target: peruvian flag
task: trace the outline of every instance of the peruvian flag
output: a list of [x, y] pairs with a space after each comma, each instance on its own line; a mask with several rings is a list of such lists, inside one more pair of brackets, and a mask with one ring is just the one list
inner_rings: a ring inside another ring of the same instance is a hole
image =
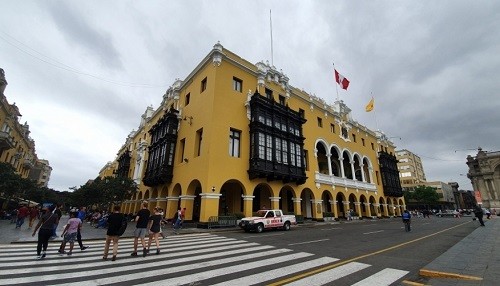
[[336, 81], [342, 88], [343, 89], [347, 90], [348, 87], [350, 82], [349, 81], [349, 80], [339, 73], [334, 68], [335, 74], [335, 79]]

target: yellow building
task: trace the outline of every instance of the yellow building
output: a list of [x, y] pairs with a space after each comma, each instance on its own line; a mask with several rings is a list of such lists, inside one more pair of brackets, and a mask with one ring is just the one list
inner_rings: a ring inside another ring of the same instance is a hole
[[[4, 71], [0, 68], [0, 162], [6, 162], [13, 166], [16, 172], [23, 178], [30, 178], [30, 172], [40, 171], [36, 164], [38, 160], [35, 149], [35, 142], [30, 136], [29, 125], [26, 123], [22, 124], [18, 121], [22, 115], [15, 103], [10, 104], [4, 94], [7, 84]], [[35, 180], [38, 184], [42, 181]], [[50, 179], [46, 177], [44, 182]]]
[[124, 211], [134, 213], [139, 210], [140, 201], [147, 200], [151, 208], [158, 205], [166, 210], [166, 217], [172, 217], [179, 207], [186, 208], [186, 219], [206, 223], [214, 216], [239, 213], [248, 216], [260, 208], [280, 208], [287, 212], [322, 221], [325, 215], [331, 214], [336, 218], [343, 218], [351, 208], [360, 217], [385, 217], [400, 214], [405, 207], [394, 152], [395, 145], [382, 133], [372, 131], [352, 119], [349, 108], [340, 100], [329, 106], [325, 101], [292, 86], [284, 73], [266, 63], [253, 64], [225, 49], [218, 43], [184, 80], [177, 80], [167, 91], [159, 108], [148, 107], [143, 115], [138, 130], [131, 132], [114, 162], [107, 163], [116, 175], [132, 178], [139, 184], [139, 191], [123, 204]]

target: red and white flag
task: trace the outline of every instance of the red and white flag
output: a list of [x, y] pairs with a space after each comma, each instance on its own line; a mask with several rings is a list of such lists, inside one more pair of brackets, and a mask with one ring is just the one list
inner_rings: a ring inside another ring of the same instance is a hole
[[334, 68], [335, 74], [335, 79], [336, 81], [342, 88], [343, 89], [347, 90], [348, 87], [350, 82], [349, 81], [349, 80], [339, 73]]

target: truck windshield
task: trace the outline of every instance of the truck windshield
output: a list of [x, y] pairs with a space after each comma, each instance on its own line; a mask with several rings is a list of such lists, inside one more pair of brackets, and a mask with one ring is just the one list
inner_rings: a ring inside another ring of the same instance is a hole
[[265, 216], [267, 212], [266, 210], [259, 210], [256, 215], [259, 217], [265, 217]]

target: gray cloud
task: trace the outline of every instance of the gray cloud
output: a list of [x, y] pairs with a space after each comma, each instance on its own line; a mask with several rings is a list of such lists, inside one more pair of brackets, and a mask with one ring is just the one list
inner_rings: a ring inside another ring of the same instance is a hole
[[[114, 46], [112, 40], [112, 34], [107, 31], [107, 27], [103, 25], [105, 19], [94, 19], [91, 22], [84, 17], [85, 11], [79, 10], [61, 0], [56, 2], [44, 2], [53, 19], [55, 24], [70, 44], [84, 50], [86, 54], [97, 58], [103, 67], [118, 69], [122, 67], [122, 64], [118, 50]], [[78, 56], [78, 53], [72, 53], [72, 56]]]
[[[380, 129], [393, 138], [396, 145], [421, 155], [428, 179], [445, 181], [454, 180], [463, 188], [470, 189], [470, 182], [462, 174], [467, 173], [466, 156], [475, 154], [475, 150], [464, 150], [480, 146], [487, 150], [499, 150], [500, 134], [499, 72], [500, 60], [500, 2], [440, 1], [238, 1], [236, 6], [227, 1], [122, 1], [48, 2], [44, 1], [0, 2], [0, 10], [7, 11], [0, 19], [0, 63], [5, 70], [9, 84], [6, 94], [10, 102], [17, 102], [24, 119], [28, 121], [40, 156], [50, 161], [54, 169], [50, 186], [63, 190], [95, 177], [104, 163], [113, 159], [131, 130], [136, 128], [147, 105], [158, 106], [166, 89], [177, 78], [183, 79], [211, 49], [217, 41], [250, 62], [271, 60], [269, 10], [272, 9], [274, 65], [288, 75], [292, 85], [318, 95], [331, 104], [337, 98], [332, 66], [334, 60], [337, 69], [352, 81], [348, 92], [339, 89], [339, 98], [345, 101], [352, 110], [354, 119], [372, 129]], [[375, 111], [368, 114], [363, 110], [372, 93], [375, 98]], [[18, 41], [32, 47], [34, 51], [5, 36], [6, 32]], [[77, 127], [69, 131], [71, 123]]]

